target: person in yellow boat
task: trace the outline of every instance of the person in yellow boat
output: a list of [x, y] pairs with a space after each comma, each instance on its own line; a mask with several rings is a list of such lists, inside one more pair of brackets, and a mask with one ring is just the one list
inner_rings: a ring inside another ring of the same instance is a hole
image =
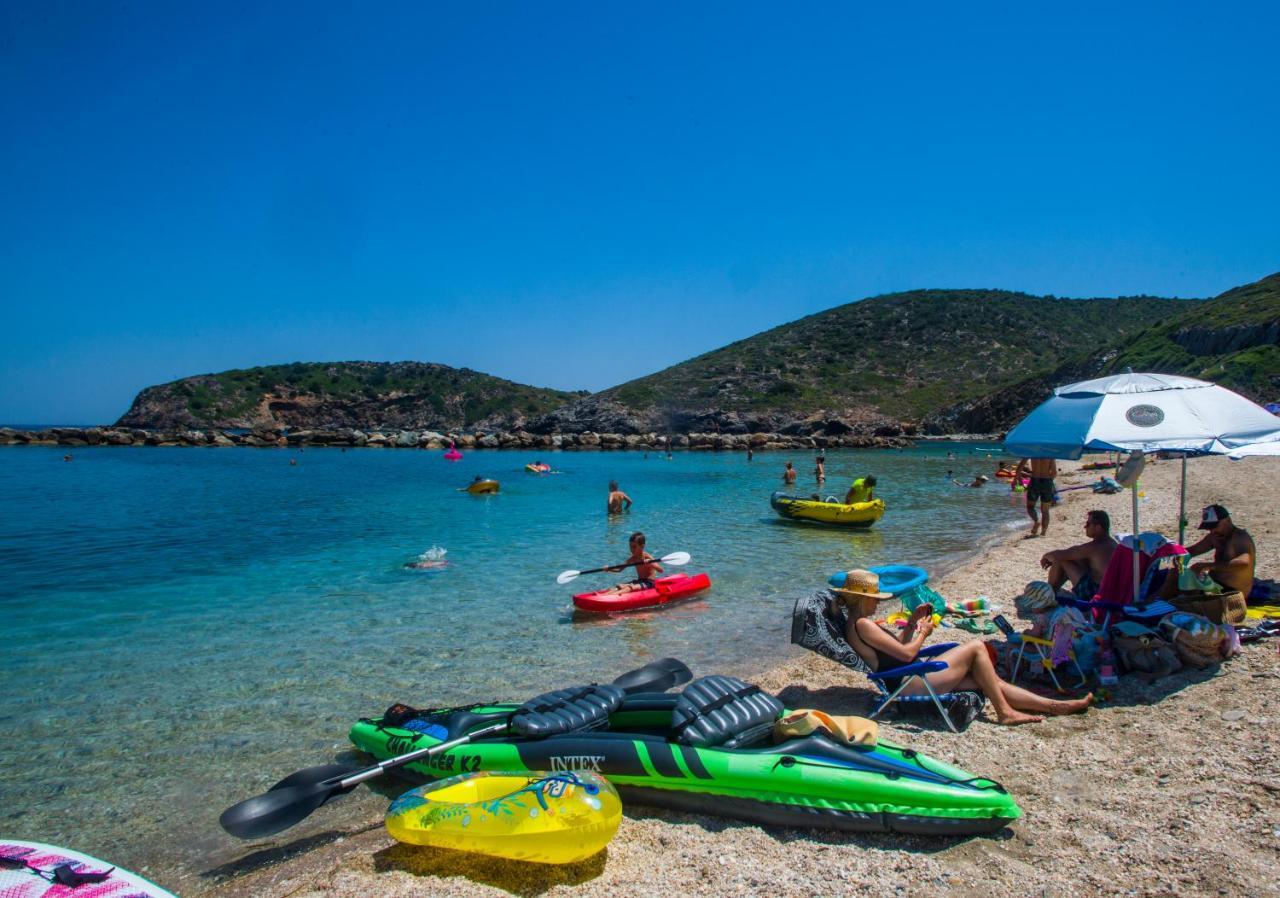
[[854, 480], [844, 499], [844, 504], [851, 505], [858, 503], [871, 501], [877, 481], [874, 476], [868, 475]]

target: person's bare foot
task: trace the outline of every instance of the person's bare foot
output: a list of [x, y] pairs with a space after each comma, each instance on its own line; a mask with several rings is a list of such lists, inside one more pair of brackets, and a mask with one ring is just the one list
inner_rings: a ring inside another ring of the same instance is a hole
[[1055, 702], [1055, 709], [1052, 713], [1056, 716], [1078, 713], [1081, 713], [1091, 706], [1094, 701], [1094, 693], [1089, 693], [1082, 698], [1073, 700], [1062, 700]]
[[1029, 724], [1043, 721], [1044, 717], [1040, 715], [1027, 714], [1011, 708], [1007, 713], [1003, 714], [997, 712], [997, 724], [1004, 726], [1013, 726]]

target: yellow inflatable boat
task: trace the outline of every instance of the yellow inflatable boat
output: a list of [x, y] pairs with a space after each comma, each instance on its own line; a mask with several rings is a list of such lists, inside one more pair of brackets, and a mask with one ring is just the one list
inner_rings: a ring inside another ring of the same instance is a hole
[[787, 495], [776, 491], [771, 497], [771, 505], [778, 514], [786, 519], [811, 521], [819, 523], [851, 527], [870, 527], [883, 516], [885, 509], [883, 501], [879, 499], [849, 505], [832, 500], [824, 501]]
[[492, 480], [480, 480], [474, 482], [467, 487], [466, 491], [473, 495], [489, 494], [498, 493], [500, 486], [498, 481]]
[[621, 818], [621, 802], [615, 789], [606, 779], [588, 771], [549, 773], [476, 772], [445, 779], [410, 790], [398, 798], [387, 811], [386, 825], [390, 834], [400, 842], [473, 852], [520, 861], [556, 864], [571, 863], [590, 857], [604, 848], [617, 832]]

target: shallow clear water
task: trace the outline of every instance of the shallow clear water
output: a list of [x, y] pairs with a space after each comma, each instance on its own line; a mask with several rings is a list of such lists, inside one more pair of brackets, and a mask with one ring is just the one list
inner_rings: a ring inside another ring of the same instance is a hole
[[[983, 449], [968, 444], [937, 444], [904, 451], [827, 452], [828, 493], [841, 494], [852, 477], [875, 472], [889, 511], [872, 531], [854, 532], [781, 522], [768, 506], [787, 459], [802, 472], [796, 493], [813, 492], [811, 453], [761, 453], [749, 464], [742, 453], [542, 453], [560, 474], [540, 476], [522, 472], [537, 453], [473, 452], [453, 464], [426, 450], [78, 448], [67, 464], [59, 447], [0, 448], [0, 558], [4, 646], [0, 653], [0, 830], [9, 836], [66, 844], [136, 869], [187, 893], [211, 883], [203, 873], [245, 850], [217, 828], [218, 812], [297, 768], [329, 760], [344, 749], [350, 722], [399, 700], [422, 707], [488, 699], [522, 699], [545, 689], [606, 679], [661, 655], [679, 656], [697, 672], [756, 673], [788, 653], [789, 611], [796, 594], [822, 585], [832, 571], [884, 563], [910, 563], [938, 571], [994, 532], [1021, 521], [1020, 505], [998, 484], [974, 491], [951, 486], [946, 471], [963, 480], [994, 467]], [[704, 598], [657, 611], [585, 621], [572, 615], [569, 595], [613, 583], [618, 575], [584, 576], [568, 587], [555, 584], [556, 573], [625, 560], [629, 533], [645, 530], [654, 555], [684, 549], [715, 583]], [[446, 549], [449, 568], [433, 574], [403, 567], [435, 544]], [[603, 506], [611, 477], [636, 501], [629, 514], [607, 517]], [[476, 498], [458, 490], [479, 473], [502, 481], [501, 494]], [[321, 830], [344, 812], [328, 808], [287, 838]], [[344, 802], [382, 803], [368, 794]]]

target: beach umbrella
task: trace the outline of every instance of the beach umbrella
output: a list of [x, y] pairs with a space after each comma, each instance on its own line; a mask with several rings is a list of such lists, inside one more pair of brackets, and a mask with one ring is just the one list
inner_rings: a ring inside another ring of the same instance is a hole
[[[1085, 451], [1120, 451], [1139, 453], [1161, 451], [1182, 453], [1183, 468], [1179, 542], [1185, 537], [1185, 468], [1187, 455], [1224, 454], [1246, 447], [1260, 447], [1280, 440], [1280, 419], [1239, 394], [1209, 382], [1186, 377], [1127, 371], [1120, 374], [1062, 386], [1010, 431], [1003, 446], [1007, 452], [1024, 457], [1079, 459]], [[1136, 477], [1132, 482], [1134, 533], [1139, 533]], [[1138, 592], [1136, 552], [1134, 595]]]

